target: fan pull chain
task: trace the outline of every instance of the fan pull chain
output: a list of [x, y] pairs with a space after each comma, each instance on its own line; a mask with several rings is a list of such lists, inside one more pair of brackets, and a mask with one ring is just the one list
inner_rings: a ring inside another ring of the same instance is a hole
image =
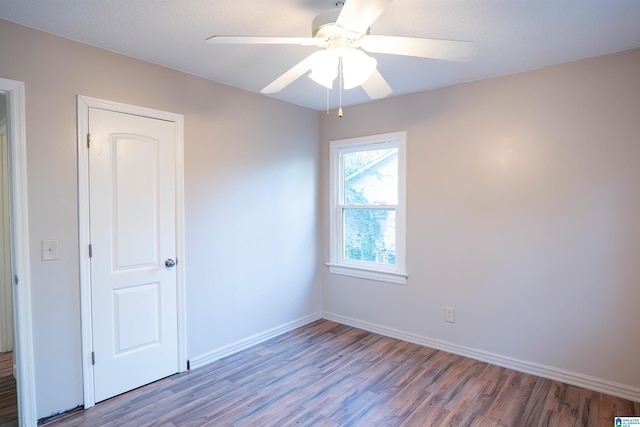
[[342, 97], [343, 75], [343, 68], [342, 57], [340, 57], [339, 60], [339, 104], [338, 117], [341, 118], [343, 117], [342, 104]]
[[329, 99], [330, 91], [328, 87], [326, 89], [326, 114], [329, 115]]

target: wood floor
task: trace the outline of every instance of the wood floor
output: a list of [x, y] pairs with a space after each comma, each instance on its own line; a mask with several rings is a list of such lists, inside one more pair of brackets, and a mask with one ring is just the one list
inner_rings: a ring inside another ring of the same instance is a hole
[[44, 423], [49, 426], [374, 426], [614, 426], [613, 416], [640, 416], [640, 404], [390, 338], [327, 321], [321, 320], [201, 368], [173, 376], [101, 403], [85, 411], [81, 410]]
[[0, 353], [0, 427], [17, 426], [17, 417], [16, 383], [13, 375], [13, 359], [12, 352], [8, 352], [6, 353]]

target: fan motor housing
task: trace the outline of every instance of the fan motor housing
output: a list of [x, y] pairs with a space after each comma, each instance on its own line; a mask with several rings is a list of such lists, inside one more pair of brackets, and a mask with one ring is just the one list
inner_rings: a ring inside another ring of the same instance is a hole
[[312, 37], [327, 40], [335, 38], [345, 38], [355, 40], [359, 39], [362, 35], [358, 33], [351, 31], [336, 24], [339, 15], [343, 8], [339, 7], [319, 14], [312, 20]]
[[324, 38], [325, 39], [335, 35], [338, 35], [335, 29], [336, 25], [336, 21], [342, 8], [335, 8], [320, 14], [315, 17], [312, 22], [312, 37]]

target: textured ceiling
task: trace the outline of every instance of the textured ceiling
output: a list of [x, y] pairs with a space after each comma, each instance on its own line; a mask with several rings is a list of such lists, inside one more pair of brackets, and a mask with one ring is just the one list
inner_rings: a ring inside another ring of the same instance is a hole
[[[211, 35], [310, 36], [312, 19], [319, 13], [334, 7], [333, 1], [325, 0], [0, 0], [0, 18], [257, 93], [265, 86], [317, 48], [306, 46], [223, 46], [206, 44], [205, 39]], [[640, 47], [640, 0], [396, 0], [371, 27], [372, 34], [435, 38], [475, 41], [479, 53], [471, 62], [462, 63], [375, 54], [379, 69], [394, 90], [391, 96], [426, 90], [521, 71], [598, 55]], [[318, 110], [326, 109], [326, 90], [305, 76], [271, 97]], [[367, 95], [359, 87], [343, 92], [343, 105], [369, 102]], [[331, 107], [337, 106], [338, 94], [335, 89], [330, 93]]]

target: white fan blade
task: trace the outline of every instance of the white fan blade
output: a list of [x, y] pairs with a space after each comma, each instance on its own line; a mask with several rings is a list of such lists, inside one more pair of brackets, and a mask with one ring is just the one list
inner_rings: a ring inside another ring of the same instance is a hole
[[346, 0], [336, 22], [336, 24], [350, 31], [356, 32], [359, 34], [366, 34], [368, 29], [394, 0]]
[[476, 53], [476, 47], [474, 42], [461, 41], [390, 36], [370, 35], [366, 35], [361, 40], [361, 48], [368, 52], [401, 55], [463, 62], [468, 61], [474, 57]]
[[294, 45], [317, 45], [324, 40], [313, 38], [280, 37], [243, 36], [213, 36], [206, 39], [206, 42], [212, 44], [259, 44]]
[[378, 99], [383, 98], [392, 93], [392, 88], [388, 84], [384, 78], [377, 69], [376, 69], [366, 82], [361, 85], [364, 90], [371, 99]]
[[310, 70], [317, 56], [321, 55], [325, 51], [321, 50], [313, 53], [291, 68], [271, 83], [261, 90], [262, 93], [268, 94], [277, 92], [283, 89], [297, 79]]

